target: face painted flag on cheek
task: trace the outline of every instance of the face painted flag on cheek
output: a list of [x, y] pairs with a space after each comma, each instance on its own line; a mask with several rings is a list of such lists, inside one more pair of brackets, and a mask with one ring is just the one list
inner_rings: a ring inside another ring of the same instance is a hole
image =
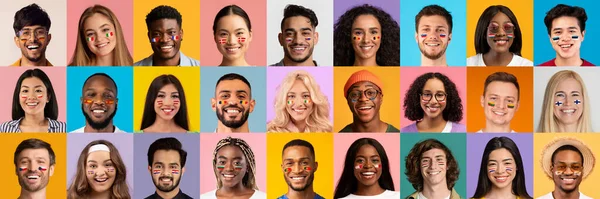
[[313, 169], [311, 167], [307, 166], [305, 167], [304, 168], [305, 171], [309, 171], [309, 172]]
[[113, 168], [107, 168], [107, 171], [109, 172], [113, 172], [116, 170]]
[[221, 165], [217, 165], [217, 169], [220, 171], [224, 170], [225, 166]]
[[353, 168], [358, 169], [362, 169], [363, 167], [363, 165], [359, 164], [360, 165], [355, 165], [355, 167]]
[[218, 103], [219, 105], [226, 104], [227, 104], [227, 101], [225, 100], [219, 100]]
[[239, 171], [243, 169], [243, 166], [234, 166], [234, 169], [237, 171]]
[[507, 108], [511, 108], [511, 109], [515, 108], [515, 105], [513, 104], [507, 104]]
[[48, 169], [45, 167], [41, 166], [37, 168], [39, 169], [37, 170], [41, 171], [45, 171]]
[[94, 171], [90, 170], [91, 171], [87, 171], [87, 174], [92, 175], [94, 174]]
[[20, 96], [22, 97], [21, 98], [25, 99], [29, 97], [28, 96], [24, 94]]
[[25, 171], [29, 170], [26, 168], [28, 167], [20, 167], [18, 170], [22, 172]]
[[556, 36], [554, 37], [552, 37], [553, 42], [558, 42], [560, 38], [561, 37]]
[[243, 105], [247, 105], [249, 103], [248, 100], [240, 100], [239, 103]]
[[88, 37], [85, 39], [89, 42], [91, 42], [95, 41], [95, 38], [94, 37]]
[[161, 170], [153, 170], [153, 174], [156, 175], [160, 174], [161, 172]]
[[290, 173], [292, 169], [290, 168], [285, 168], [282, 170], [286, 173]]
[[311, 39], [311, 37], [306, 37], [305, 39], [306, 41], [310, 41]]
[[495, 103], [493, 102], [488, 102], [488, 105], [492, 107], [496, 106], [495, 105]]
[[108, 32], [110, 33], [106, 33], [106, 37], [110, 37], [114, 36], [114, 33], [112, 32]]
[[219, 41], [220, 44], [223, 44], [227, 43], [227, 38], [220, 38]]
[[83, 102], [85, 104], [92, 104], [93, 102], [93, 100], [91, 99], [84, 99]]
[[354, 39], [352, 40], [359, 41], [361, 40], [361, 38], [356, 36], [352, 38]]
[[178, 105], [180, 102], [180, 100], [178, 99], [174, 99], [173, 102], [174, 105]]
[[510, 38], [514, 38], [514, 34], [507, 34], [507, 37]]
[[105, 104], [114, 104], [114, 102], [115, 100], [110, 99], [106, 99], [105, 102]]
[[427, 36], [427, 34], [421, 34], [420, 37], [422, 38], [426, 38]]
[[174, 169], [173, 171], [172, 169], [172, 174], [179, 174], [179, 170]]
[[173, 41], [177, 41], [180, 40], [180, 36], [178, 35], [175, 35], [171, 36], [171, 38]]
[[43, 95], [39, 94], [38, 93], [37, 98], [43, 98]]
[[289, 43], [291, 43], [293, 39], [291, 38], [286, 38], [286, 42]]
[[439, 34], [440, 38], [444, 38], [448, 35], [444, 34], [440, 34], [440, 36]]
[[239, 43], [243, 43], [247, 40], [246, 39], [245, 37], [242, 37], [238, 38], [238, 40]]
[[493, 34], [492, 33], [488, 34], [488, 37], [491, 38], [495, 38], [496, 36], [496, 34]]
[[150, 42], [155, 43], [160, 41], [160, 37], [155, 37], [150, 40], [152, 41]]

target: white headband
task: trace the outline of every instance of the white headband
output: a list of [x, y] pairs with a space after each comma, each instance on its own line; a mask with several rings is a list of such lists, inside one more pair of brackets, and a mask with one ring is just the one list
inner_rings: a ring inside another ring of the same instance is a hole
[[109, 148], [107, 148], [109, 147], [103, 144], [97, 144], [92, 146], [91, 146], [88, 151], [88, 154], [96, 151], [103, 151], [110, 152]]

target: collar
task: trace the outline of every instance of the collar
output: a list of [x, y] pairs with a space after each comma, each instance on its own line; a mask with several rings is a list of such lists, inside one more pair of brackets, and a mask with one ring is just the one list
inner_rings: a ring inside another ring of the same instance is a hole
[[[60, 126], [61, 125], [57, 122], [52, 122], [56, 120], [49, 119], [51, 118], [46, 118], [47, 121], [48, 119], [48, 132], [55, 132], [52, 130], [58, 129]], [[14, 129], [18, 129], [18, 132], [22, 132], [21, 131], [19, 127], [20, 123], [23, 119], [25, 117], [22, 117], [16, 120], [13, 120], [8, 123], [8, 125], [12, 126]]]
[[[280, 62], [277, 63], [271, 66], [285, 66], [284, 61], [284, 59], [281, 59]], [[314, 66], [318, 66], [317, 62], [313, 60], [313, 62]]]
[[[172, 199], [186, 199], [190, 197], [188, 196], [181, 191], [181, 189], [179, 189], [178, 192]], [[155, 193], [148, 198], [155, 199], [163, 199], [160, 195], [159, 196], [155, 190]]]
[[[11, 65], [12, 66], [21, 66], [21, 58], [19, 58], [16, 62]], [[45, 58], [46, 64], [45, 66], [54, 66], [46, 59]]]

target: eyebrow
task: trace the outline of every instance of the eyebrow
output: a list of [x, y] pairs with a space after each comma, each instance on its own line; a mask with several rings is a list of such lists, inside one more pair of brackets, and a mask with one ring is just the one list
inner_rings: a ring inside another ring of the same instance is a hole
[[[162, 93], [166, 94], [168, 92], [160, 91], [158, 92], [159, 94]], [[177, 91], [173, 91], [175, 92], [171, 92], [171, 94], [180, 93]]]
[[[95, 92], [96, 90], [92, 88], [88, 88], [84, 91], [86, 92], [91, 91]], [[106, 87], [108, 88], [105, 88], [105, 91], [108, 91], [114, 93], [114, 91], [110, 88]]]
[[[233, 160], [241, 160], [242, 158], [243, 157], [238, 157], [240, 156], [231, 158]], [[230, 159], [224, 156], [218, 156], [217, 160], [218, 159]]]
[[[308, 157], [301, 157], [303, 158], [299, 158], [298, 161], [308, 160], [308, 161], [312, 160]], [[294, 159], [292, 158], [288, 158], [284, 159], [284, 161], [294, 161]]]
[[[374, 85], [365, 85], [365, 87], [374, 88]], [[349, 89], [354, 89], [360, 87], [358, 86], [353, 86]]]
[[[108, 24], [104, 24], [99, 27], [102, 28], [106, 26], [111, 26]], [[92, 29], [87, 29], [83, 32], [94, 31], [93, 29]]]
[[[42, 85], [37, 85], [35, 86], [33, 87], [35, 88], [42, 87]], [[24, 85], [22, 85], [22, 87], [26, 88], [30, 88], [28, 86]]]
[[[357, 158], [369, 158], [361, 155], [357, 155], [356, 159]], [[381, 156], [378, 155], [374, 155], [370, 156], [370, 158], [379, 157]]]

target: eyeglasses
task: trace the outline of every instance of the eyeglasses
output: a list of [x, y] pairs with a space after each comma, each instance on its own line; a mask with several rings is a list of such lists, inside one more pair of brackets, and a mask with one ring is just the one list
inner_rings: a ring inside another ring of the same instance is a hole
[[[506, 23], [502, 25], [502, 28], [506, 34], [510, 34], [514, 33], [515, 28], [514, 24], [510, 23]], [[489, 24], [488, 29], [491, 33], [498, 33], [500, 29], [500, 25], [497, 23], [493, 22]]]
[[351, 91], [348, 96], [352, 101], [356, 101], [361, 98], [361, 97], [364, 93], [364, 97], [365, 96], [371, 100], [374, 100], [380, 93], [381, 92], [375, 89], [368, 89], [364, 91], [357, 90]]
[[447, 95], [443, 92], [438, 92], [434, 94], [429, 92], [425, 92], [425, 93], [420, 94], [422, 100], [425, 101], [429, 102], [433, 97], [434, 96], [437, 101], [440, 102], [445, 100]]
[[47, 30], [46, 30], [42, 28], [37, 28], [39, 29], [31, 30], [30, 29], [20, 30], [17, 34], [17, 38], [18, 36], [20, 40], [28, 40], [33, 36], [37, 39], [41, 39], [46, 37], [48, 33]]

